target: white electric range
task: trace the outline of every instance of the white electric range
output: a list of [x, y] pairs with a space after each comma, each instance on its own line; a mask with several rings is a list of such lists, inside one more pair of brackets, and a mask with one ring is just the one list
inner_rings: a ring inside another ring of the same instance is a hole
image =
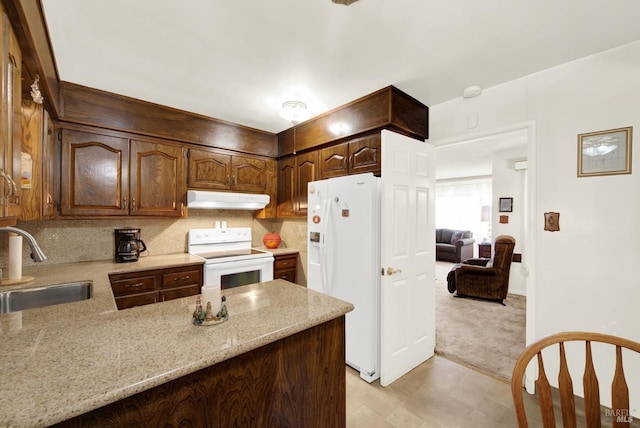
[[274, 258], [272, 252], [251, 248], [251, 228], [247, 227], [240, 228], [226, 228], [190, 229], [188, 236], [188, 252], [205, 260], [203, 285], [220, 285], [222, 290], [253, 283], [263, 282], [273, 280], [273, 268]]

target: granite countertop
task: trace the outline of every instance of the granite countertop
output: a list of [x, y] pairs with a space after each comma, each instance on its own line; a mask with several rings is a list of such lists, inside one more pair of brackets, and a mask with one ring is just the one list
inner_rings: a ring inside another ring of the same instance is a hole
[[117, 311], [108, 278], [109, 273], [154, 269], [203, 262], [199, 258], [184, 254], [163, 256], [148, 256], [135, 263], [91, 262], [47, 266], [43, 264], [24, 269], [24, 275], [36, 276], [33, 283], [20, 286], [0, 287], [0, 291], [82, 280], [93, 280], [93, 297], [88, 300], [0, 315], [0, 369], [2, 373], [2, 387], [0, 391], [0, 421], [9, 426], [44, 426], [54, 424], [222, 361], [343, 315], [354, 309], [351, 304], [281, 280], [249, 285], [224, 291], [230, 316], [227, 322], [211, 326], [195, 326], [191, 324], [191, 314], [195, 306], [196, 296]]
[[258, 247], [259, 249], [273, 253], [274, 256], [291, 254], [295, 254], [299, 253], [299, 249], [295, 248], [280, 247], [276, 249], [271, 249], [264, 247]]

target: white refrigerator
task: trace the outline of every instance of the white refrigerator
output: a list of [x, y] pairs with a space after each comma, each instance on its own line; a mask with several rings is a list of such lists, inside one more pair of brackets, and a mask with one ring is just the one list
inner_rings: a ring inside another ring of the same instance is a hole
[[334, 178], [312, 182], [308, 186], [308, 288], [325, 293], [353, 304], [355, 309], [346, 315], [346, 363], [358, 371], [363, 379], [370, 382], [380, 378], [380, 289], [381, 285], [380, 240], [380, 179], [368, 173]]

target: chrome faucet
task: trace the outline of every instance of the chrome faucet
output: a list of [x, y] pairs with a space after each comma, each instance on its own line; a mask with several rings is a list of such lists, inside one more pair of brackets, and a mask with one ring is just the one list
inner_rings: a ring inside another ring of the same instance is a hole
[[31, 258], [36, 262], [41, 262], [47, 259], [46, 255], [42, 251], [38, 245], [35, 239], [32, 235], [25, 231], [21, 229], [15, 227], [9, 226], [4, 227], [0, 227], [0, 231], [12, 232], [22, 236], [26, 239], [31, 249]]

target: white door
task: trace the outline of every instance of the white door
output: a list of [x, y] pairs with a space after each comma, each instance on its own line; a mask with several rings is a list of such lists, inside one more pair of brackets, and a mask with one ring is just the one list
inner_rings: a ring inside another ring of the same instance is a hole
[[385, 130], [382, 134], [381, 262], [383, 271], [381, 291], [381, 386], [388, 385], [432, 356], [435, 348], [435, 225], [434, 221], [435, 179], [435, 146]]

